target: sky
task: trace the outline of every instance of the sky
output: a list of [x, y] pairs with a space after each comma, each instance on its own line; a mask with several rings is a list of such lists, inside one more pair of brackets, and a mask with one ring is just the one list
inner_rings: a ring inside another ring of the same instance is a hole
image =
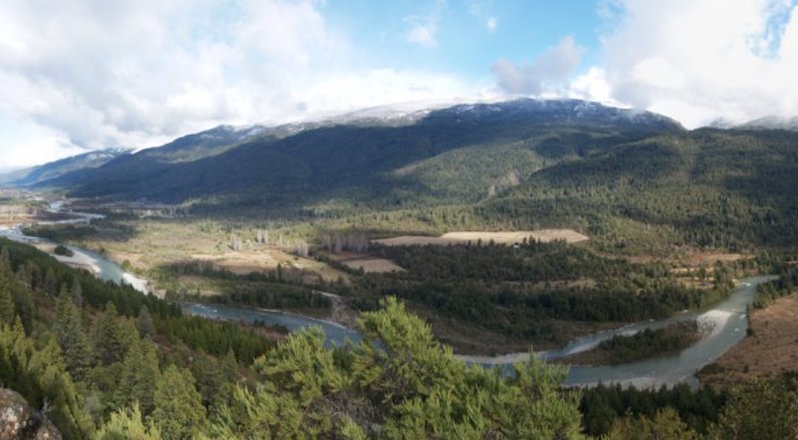
[[798, 115], [798, 0], [388, 0], [139, 0], [131, 3], [101, 0], [0, 0], [0, 170], [37, 164], [95, 149], [114, 147], [141, 148], [160, 145], [179, 136], [225, 124], [280, 124], [363, 108], [390, 104], [492, 100], [517, 97], [587, 99], [611, 105], [651, 110], [674, 118], [690, 129], [719, 120], [741, 122], [771, 115], [790, 117]]

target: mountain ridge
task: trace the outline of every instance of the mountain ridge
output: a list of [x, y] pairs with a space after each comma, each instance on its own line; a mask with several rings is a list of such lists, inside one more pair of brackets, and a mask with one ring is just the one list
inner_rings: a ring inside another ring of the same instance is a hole
[[374, 118], [368, 110], [321, 121], [269, 127], [256, 125], [240, 128], [225, 126], [181, 137], [163, 147], [147, 149], [112, 161], [96, 169], [80, 171], [41, 183], [40, 186], [69, 188], [78, 197], [110, 196], [125, 198], [142, 198], [174, 202], [200, 196], [256, 190], [278, 190], [285, 186], [301, 186], [310, 191], [340, 186], [368, 174], [373, 178], [414, 161], [479, 143], [513, 142], [543, 135], [553, 129], [572, 129], [601, 131], [606, 134], [623, 132], [625, 137], [685, 130], [678, 122], [654, 113], [615, 108], [578, 100], [547, 100], [519, 99], [496, 103], [459, 104], [451, 107], [413, 112], [409, 121], [406, 113], [397, 119]]

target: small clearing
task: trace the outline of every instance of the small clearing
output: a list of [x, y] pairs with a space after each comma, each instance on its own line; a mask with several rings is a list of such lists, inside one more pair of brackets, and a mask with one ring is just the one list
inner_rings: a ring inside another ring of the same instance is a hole
[[727, 253], [705, 252], [698, 252], [689, 256], [688, 260], [688, 264], [692, 266], [713, 265], [717, 262], [730, 263], [747, 258], [751, 258], [737, 253]]
[[348, 279], [348, 275], [325, 264], [312, 259], [295, 256], [276, 249], [266, 250], [229, 251], [221, 255], [205, 254], [192, 254], [190, 260], [210, 262], [215, 268], [228, 270], [239, 275], [244, 275], [254, 272], [265, 272], [276, 270], [278, 264], [282, 264], [284, 268], [291, 268], [305, 270], [309, 275], [313, 273], [314, 278], [306, 281], [313, 282], [317, 281], [316, 277], [320, 277], [327, 282], [333, 282], [341, 278]]
[[374, 243], [390, 246], [425, 245], [431, 244], [436, 245], [461, 244], [470, 242], [475, 243], [479, 241], [486, 244], [492, 241], [497, 244], [510, 244], [521, 243], [525, 238], [540, 241], [545, 243], [557, 240], [564, 240], [568, 243], [576, 243], [588, 240], [590, 238], [571, 229], [541, 229], [543, 230], [528, 231], [492, 232], [484, 231], [458, 231], [446, 233], [438, 237], [422, 236], [402, 236], [385, 239], [373, 240]]
[[364, 272], [369, 273], [378, 273], [401, 272], [406, 271], [404, 269], [393, 262], [389, 260], [380, 258], [363, 258], [361, 259], [355, 259], [340, 261], [345, 265], [353, 269], [363, 269]]
[[753, 332], [752, 336], [747, 337], [701, 372], [700, 379], [703, 383], [726, 385], [732, 385], [759, 377], [763, 377], [798, 371], [798, 299], [798, 294], [794, 293], [776, 300], [764, 310], [756, 310], [750, 315], [749, 320]]

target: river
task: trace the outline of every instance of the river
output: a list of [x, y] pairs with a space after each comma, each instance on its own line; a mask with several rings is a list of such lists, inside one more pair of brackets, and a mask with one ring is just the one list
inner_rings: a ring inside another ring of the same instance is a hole
[[[681, 313], [664, 320], [643, 322], [629, 325], [613, 330], [600, 332], [576, 339], [561, 349], [535, 353], [535, 357], [546, 360], [553, 360], [590, 349], [617, 334], [629, 335], [648, 328], [661, 328], [675, 322], [696, 319], [705, 331], [704, 335], [697, 343], [678, 353], [627, 364], [595, 367], [572, 366], [565, 384], [571, 386], [588, 386], [600, 383], [616, 383], [641, 387], [657, 387], [685, 382], [696, 388], [698, 382], [695, 373], [719, 357], [745, 337], [748, 324], [746, 317], [747, 307], [752, 303], [757, 285], [776, 278], [771, 276], [746, 278], [725, 300], [707, 311]], [[328, 342], [342, 343], [347, 338], [359, 341], [360, 335], [353, 331], [328, 322], [285, 313], [246, 309], [217, 305], [186, 304], [182, 307], [188, 313], [209, 318], [242, 321], [250, 323], [257, 321], [285, 326], [292, 331], [315, 325], [321, 326], [325, 331]], [[487, 366], [507, 367], [513, 363], [528, 360], [529, 353], [518, 353], [496, 357], [458, 356], [462, 360]]]
[[[619, 334], [629, 335], [648, 328], [652, 329], [661, 328], [675, 322], [696, 319], [700, 327], [707, 330], [704, 335], [697, 343], [678, 353], [627, 364], [594, 367], [572, 366], [565, 384], [571, 386], [588, 386], [600, 383], [615, 383], [640, 387], [657, 387], [685, 382], [696, 388], [698, 381], [694, 373], [712, 362], [744, 338], [748, 327], [747, 308], [752, 302], [758, 285], [776, 278], [772, 276], [759, 276], [746, 279], [723, 301], [706, 311], [681, 313], [663, 320], [642, 322], [607, 331], [598, 332], [575, 340], [560, 349], [534, 353], [536, 357], [545, 360], [555, 360], [596, 347], [600, 342]], [[182, 309], [189, 314], [210, 318], [251, 323], [257, 322], [286, 327], [290, 332], [311, 326], [319, 326], [324, 330], [327, 343], [342, 343], [347, 339], [359, 342], [361, 335], [357, 332], [332, 322], [276, 311], [245, 309], [220, 305], [184, 304]], [[147, 280], [136, 277], [101, 255], [81, 248], [68, 246], [76, 254], [72, 257], [54, 256], [61, 261], [72, 265], [88, 266], [99, 278], [132, 285], [138, 290], [147, 293]], [[457, 356], [462, 360], [487, 366], [507, 367], [513, 363], [529, 360], [529, 353], [517, 353], [495, 357]], [[50, 240], [22, 235], [18, 225], [12, 228], [0, 229], [0, 235], [20, 242], [56, 244]], [[61, 223], [88, 223], [97, 218], [99, 214], [69, 213], [79, 217]], [[60, 206], [56, 206], [54, 211], [60, 210]]]
[[[120, 266], [97, 253], [70, 245], [66, 245], [72, 252], [73, 256], [51, 255], [59, 261], [72, 266], [88, 270], [101, 279], [130, 285], [142, 293], [149, 293], [147, 280], [136, 276], [126, 271]], [[4, 237], [14, 241], [36, 245], [39, 244], [53, 246], [60, 244], [44, 238], [24, 235], [21, 231], [23, 224], [17, 224], [10, 228], [0, 227], [0, 237]], [[100, 214], [67, 211], [66, 213], [74, 217], [66, 220], [36, 222], [41, 225], [54, 224], [89, 224], [94, 220], [105, 218]], [[62, 202], [51, 202], [48, 211], [55, 213], [62, 213]]]

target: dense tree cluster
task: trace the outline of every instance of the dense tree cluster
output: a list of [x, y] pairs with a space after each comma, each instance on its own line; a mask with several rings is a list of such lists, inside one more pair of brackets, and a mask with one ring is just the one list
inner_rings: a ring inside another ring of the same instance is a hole
[[[199, 404], [185, 410], [189, 414], [197, 414], [206, 407], [223, 405], [223, 390], [229, 390], [239, 378], [235, 358], [237, 353], [246, 363], [265, 352], [273, 343], [232, 323], [222, 323], [182, 316], [178, 308], [155, 298], [142, 295], [129, 287], [99, 281], [88, 273], [67, 268], [48, 256], [30, 247], [0, 239], [3, 252], [0, 261], [0, 386], [16, 389], [34, 406], [45, 409], [66, 438], [84, 439], [115, 410], [135, 404], [139, 415], [159, 426], [173, 419], [172, 408], [157, 412], [159, 406], [182, 404], [169, 394], [159, 400], [158, 385], [162, 370], [171, 365], [181, 365], [180, 372], [190, 383]], [[175, 382], [172, 377], [160, 387], [170, 393]], [[54, 296], [51, 284], [60, 286]], [[120, 414], [113, 419], [121, 423]]]
[[[331, 306], [330, 299], [315, 292], [313, 285], [302, 284], [307, 275], [305, 271], [292, 268], [283, 268], [281, 264], [274, 270], [266, 272], [254, 272], [244, 275], [237, 274], [228, 270], [215, 268], [212, 264], [199, 262], [173, 263], [159, 269], [171, 276], [191, 275], [200, 276], [211, 281], [223, 295], [207, 297], [184, 295], [176, 298], [182, 300], [207, 301], [216, 303], [231, 304], [243, 306], [274, 309], [311, 310], [324, 312], [329, 310]], [[175, 293], [169, 292], [168, 296], [173, 297]]]
[[[668, 265], [661, 263], [630, 263], [625, 260], [599, 256], [585, 249], [558, 242], [548, 244], [529, 242], [514, 246], [483, 244], [439, 246], [407, 246], [377, 247], [375, 253], [393, 260], [408, 271], [391, 273], [355, 275], [360, 295], [393, 295], [428, 308], [441, 316], [460, 320], [511, 336], [535, 340], [556, 338], [550, 320], [596, 322], [629, 322], [669, 316], [680, 310], [699, 308], [722, 299], [733, 287], [733, 268], [720, 265], [713, 268], [713, 281], [709, 288], [688, 287], [676, 278]], [[374, 301], [362, 298], [352, 303], [364, 309], [374, 308]]]
[[702, 387], [696, 391], [691, 390], [687, 384], [681, 384], [671, 388], [663, 387], [657, 390], [629, 388], [601, 385], [583, 390], [580, 405], [586, 433], [596, 436], [608, 434], [614, 423], [624, 416], [655, 418], [659, 412], [668, 408], [675, 409], [679, 418], [686, 423], [689, 428], [703, 434], [707, 433], [712, 424], [717, 423], [721, 412], [728, 398], [728, 392], [715, 390], [711, 387]]
[[664, 328], [656, 329], [647, 329], [629, 336], [617, 335], [599, 344], [597, 349], [608, 354], [608, 361], [612, 364], [622, 364], [655, 357], [681, 350], [688, 347], [698, 339], [698, 326], [695, 320], [691, 320], [674, 324]]
[[758, 286], [755, 298], [753, 304], [754, 308], [764, 308], [776, 299], [793, 293], [798, 285], [798, 267], [791, 263], [780, 266], [777, 270], [780, 276], [776, 280], [762, 284]]

